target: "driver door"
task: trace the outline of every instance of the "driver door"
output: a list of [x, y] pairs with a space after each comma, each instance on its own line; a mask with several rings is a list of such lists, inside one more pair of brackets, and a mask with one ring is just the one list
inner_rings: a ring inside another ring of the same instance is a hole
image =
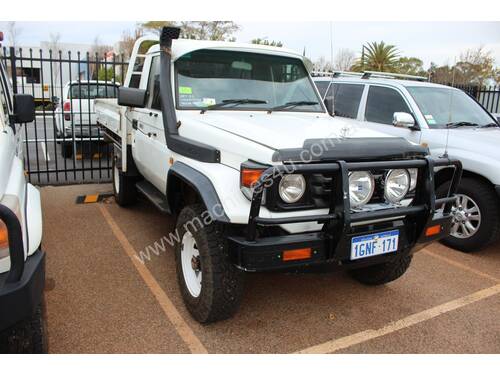
[[409, 105], [399, 91], [393, 88], [383, 86], [371, 85], [370, 84], [365, 104], [363, 119], [367, 127], [380, 132], [394, 136], [404, 138], [419, 145], [421, 141], [421, 131], [416, 129], [410, 129], [401, 127], [397, 127], [392, 124], [394, 112], [405, 112], [414, 115]]

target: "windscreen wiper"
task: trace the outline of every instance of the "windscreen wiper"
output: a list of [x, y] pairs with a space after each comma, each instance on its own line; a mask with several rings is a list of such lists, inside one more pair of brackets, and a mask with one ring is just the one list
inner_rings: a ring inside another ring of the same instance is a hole
[[484, 125], [479, 126], [479, 128], [484, 128], [495, 127], [499, 127], [499, 124], [492, 122], [493, 123], [489, 123]]
[[465, 121], [460, 121], [458, 122], [453, 122], [446, 124], [446, 127], [449, 128], [468, 127], [477, 127], [478, 125], [479, 124]]
[[293, 101], [269, 109], [268, 112], [269, 114], [273, 112], [274, 111], [281, 110], [287, 108], [292, 108], [298, 106], [307, 106], [316, 105], [319, 103], [315, 101]]
[[236, 105], [241, 104], [267, 104], [267, 101], [263, 100], [255, 99], [226, 99], [224, 100], [223, 100], [219, 103], [212, 105], [206, 107], [202, 109], [200, 113], [202, 114], [206, 112], [207, 110], [211, 110], [223, 107], [232, 104]]

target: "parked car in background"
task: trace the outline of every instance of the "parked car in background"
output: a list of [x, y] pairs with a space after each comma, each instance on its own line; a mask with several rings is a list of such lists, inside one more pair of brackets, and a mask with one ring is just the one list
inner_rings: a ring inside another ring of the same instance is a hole
[[[97, 117], [114, 149], [113, 186], [116, 203], [125, 206], [133, 203], [138, 193], [144, 194], [160, 211], [177, 217], [174, 246], [179, 286], [187, 309], [198, 322], [206, 323], [229, 318], [237, 311], [242, 296], [244, 273], [300, 268], [328, 264], [347, 270], [360, 282], [372, 285], [388, 283], [402, 276], [410, 265], [413, 253], [430, 242], [449, 234], [453, 196], [436, 201], [432, 188], [433, 165], [455, 166], [455, 183], [460, 179], [461, 163], [447, 159], [432, 160], [426, 147], [351, 124], [343, 119], [330, 117], [309, 75], [302, 55], [290, 50], [268, 46], [217, 41], [177, 40], [180, 29], [164, 27], [159, 41], [142, 38], [136, 40], [124, 85], [119, 90], [118, 100], [96, 99]], [[435, 212], [435, 203], [447, 202], [444, 212]], [[145, 55], [139, 53], [143, 43], [149, 48]]]
[[101, 140], [94, 109], [94, 100], [98, 98], [116, 98], [117, 94], [118, 84], [108, 81], [86, 81], [82, 80], [69, 82], [63, 87], [63, 97], [56, 100], [57, 104], [55, 111], [56, 131], [57, 135], [61, 142], [61, 153], [63, 157], [68, 158], [72, 156], [77, 142], [89, 141], [88, 142]]
[[[456, 88], [425, 82], [426, 78], [375, 72], [357, 73], [335, 72], [337, 73], [314, 73], [314, 80], [323, 97], [334, 101], [334, 116], [363, 122], [366, 128], [405, 138], [413, 142], [429, 147], [432, 155], [438, 157], [444, 155], [461, 160], [464, 170], [456, 201], [453, 207], [454, 219], [451, 236], [442, 241], [447, 245], [466, 252], [478, 251], [499, 238], [500, 230], [500, 130], [498, 121], [470, 96]], [[442, 195], [447, 191], [451, 172], [445, 169], [437, 172], [436, 177], [437, 193]]]
[[0, 353], [43, 353], [47, 351], [44, 317], [43, 293], [45, 278], [45, 253], [41, 250], [42, 222], [40, 195], [37, 189], [26, 181], [24, 173], [20, 123], [33, 122], [35, 105], [33, 96], [22, 94], [12, 95], [10, 83], [5, 72], [5, 67], [0, 55]]

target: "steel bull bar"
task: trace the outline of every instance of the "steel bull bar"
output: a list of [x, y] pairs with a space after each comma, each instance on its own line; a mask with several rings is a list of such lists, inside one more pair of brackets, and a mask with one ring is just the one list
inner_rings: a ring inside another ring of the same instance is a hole
[[[367, 162], [354, 162], [338, 161], [326, 163], [284, 164], [271, 167], [264, 171], [254, 187], [247, 229], [245, 237], [229, 237], [230, 248], [234, 263], [240, 268], [250, 271], [268, 270], [329, 262], [336, 262], [341, 265], [361, 266], [399, 255], [393, 253], [355, 261], [349, 260], [350, 239], [356, 235], [384, 230], [401, 229], [401, 250], [409, 253], [427, 242], [442, 238], [449, 233], [451, 222], [451, 210], [462, 172], [462, 166], [460, 161], [447, 158], [426, 157], [410, 160], [398, 160]], [[332, 175], [329, 212], [324, 214], [270, 218], [259, 217], [264, 191], [284, 175], [293, 173], [300, 173], [306, 175], [321, 173]], [[350, 204], [349, 193], [349, 173], [355, 171], [369, 171], [395, 169], [418, 168], [418, 175], [415, 196], [411, 205], [371, 211], [352, 212]], [[321, 231], [260, 238], [258, 234], [258, 227], [297, 223], [314, 222], [324, 224]], [[447, 196], [437, 199], [435, 195], [434, 168], [455, 168]], [[301, 261], [284, 262], [283, 257], [285, 251], [289, 249], [305, 249], [312, 249], [310, 257]], [[437, 233], [426, 232], [427, 228], [439, 226]], [[362, 224], [376, 220], [383, 221], [376, 224]]]

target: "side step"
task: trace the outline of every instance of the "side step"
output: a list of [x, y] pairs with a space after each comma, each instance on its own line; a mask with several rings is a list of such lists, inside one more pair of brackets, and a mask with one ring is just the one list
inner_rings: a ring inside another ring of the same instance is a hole
[[144, 195], [147, 199], [151, 201], [155, 207], [163, 213], [169, 214], [171, 213], [169, 205], [165, 195], [161, 192], [153, 185], [149, 182], [145, 180], [136, 183], [136, 187], [138, 191]]

